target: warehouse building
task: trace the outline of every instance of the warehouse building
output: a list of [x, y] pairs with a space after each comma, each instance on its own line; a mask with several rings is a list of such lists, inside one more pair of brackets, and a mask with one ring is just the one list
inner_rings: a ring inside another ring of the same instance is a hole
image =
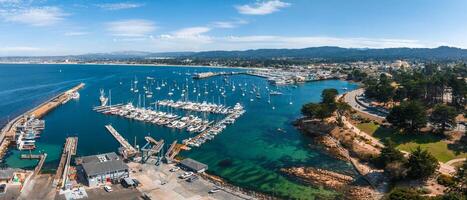
[[186, 158], [180, 162], [180, 167], [186, 170], [192, 171], [197, 173], [201, 173], [207, 170], [208, 169], [208, 165], [202, 163], [192, 159], [188, 158]]
[[129, 177], [129, 168], [116, 153], [113, 152], [109, 153], [82, 157], [76, 159], [76, 163], [79, 171], [86, 180], [88, 186], [92, 187], [109, 182], [115, 183], [120, 182], [121, 179]]

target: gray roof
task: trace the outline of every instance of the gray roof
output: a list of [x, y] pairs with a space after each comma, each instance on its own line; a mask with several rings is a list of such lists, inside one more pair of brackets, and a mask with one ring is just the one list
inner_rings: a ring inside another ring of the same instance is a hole
[[13, 178], [14, 173], [16, 170], [14, 169], [9, 168], [5, 169], [1, 169], [0, 172], [0, 179], [6, 180], [4, 179], [9, 179]]
[[107, 173], [108, 172], [112, 172], [117, 171], [126, 170], [129, 168], [128, 167], [120, 158], [115, 152], [112, 152], [108, 153], [81, 157], [76, 159], [78, 164], [79, 162], [88, 176], [93, 176]]
[[82, 166], [88, 176], [92, 176], [104, 174], [108, 172], [111, 172], [124, 170], [128, 170], [128, 166], [121, 160], [107, 160], [109, 161], [101, 162], [93, 162], [83, 163]]
[[199, 170], [207, 169], [208, 166], [207, 165], [197, 161], [190, 158], [187, 158], [183, 160], [179, 163], [182, 165], [195, 171], [201, 171]]
[[99, 157], [103, 157], [107, 160], [120, 160], [120, 157], [114, 152], [109, 152], [111, 153], [107, 153], [96, 155], [86, 156], [75, 159], [78, 161], [79, 159], [79, 163], [87, 163], [96, 162], [100, 162], [100, 161]]

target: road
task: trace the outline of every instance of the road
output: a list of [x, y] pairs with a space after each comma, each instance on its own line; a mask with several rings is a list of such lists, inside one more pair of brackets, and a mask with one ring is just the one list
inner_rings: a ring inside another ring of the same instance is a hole
[[378, 119], [381, 121], [385, 120], [387, 113], [383, 112], [379, 110], [375, 107], [373, 107], [369, 104], [363, 101], [357, 102], [357, 98], [364, 93], [364, 89], [362, 88], [360, 89], [354, 90], [349, 92], [344, 95], [344, 101], [346, 102], [354, 109], [369, 115]]

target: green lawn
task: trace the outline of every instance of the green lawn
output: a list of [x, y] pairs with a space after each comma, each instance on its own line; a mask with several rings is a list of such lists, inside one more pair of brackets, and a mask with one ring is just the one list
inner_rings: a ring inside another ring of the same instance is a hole
[[363, 123], [356, 125], [359, 129], [383, 141], [384, 142], [388, 139], [390, 139], [398, 145], [397, 147], [398, 149], [410, 152], [417, 148], [419, 146], [423, 149], [427, 150], [440, 161], [443, 162], [456, 158], [467, 157], [467, 152], [457, 152], [451, 149], [449, 149], [448, 144], [444, 141], [442, 141], [443, 137], [433, 134], [401, 134], [396, 130], [389, 128], [381, 127], [378, 125], [371, 122], [369, 123]]

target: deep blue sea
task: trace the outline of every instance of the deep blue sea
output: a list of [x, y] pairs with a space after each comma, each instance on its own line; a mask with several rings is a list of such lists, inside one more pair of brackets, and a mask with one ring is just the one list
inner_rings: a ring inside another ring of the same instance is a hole
[[[229, 126], [220, 134], [200, 147], [187, 152], [182, 152], [181, 156], [195, 159], [209, 165], [209, 173], [217, 175], [236, 185], [287, 198], [300, 199], [312, 199], [317, 194], [326, 194], [334, 192], [301, 184], [282, 175], [279, 171], [281, 167], [300, 166], [310, 166], [334, 170], [348, 174], [356, 174], [348, 163], [334, 159], [321, 151], [319, 147], [310, 146], [311, 141], [296, 130], [291, 123], [300, 116], [301, 105], [311, 101], [316, 102], [320, 100], [321, 90], [334, 87], [343, 93], [343, 88], [354, 89], [357, 85], [349, 82], [337, 80], [320, 81], [303, 84], [296, 87], [285, 86], [275, 88], [262, 78], [244, 75], [229, 76], [226, 81], [222, 76], [199, 80], [191, 79], [192, 73], [212, 71], [242, 71], [242, 69], [234, 69], [195, 67], [92, 65], [64, 65], [0, 64], [0, 124], [4, 124], [7, 120], [82, 82], [87, 85], [80, 91], [80, 99], [70, 101], [51, 112], [45, 117], [46, 127], [37, 141], [38, 147], [35, 152], [48, 152], [46, 168], [56, 168], [65, 136], [78, 136], [78, 155], [87, 155], [116, 151], [120, 144], [105, 130], [104, 125], [111, 123], [131, 144], [145, 145], [144, 136], [149, 135], [157, 139], [164, 139], [168, 145], [175, 140], [180, 141], [195, 135], [185, 132], [113, 116], [104, 115], [93, 111], [91, 107], [99, 105], [99, 89], [112, 90], [112, 104], [133, 102], [148, 105], [157, 100], [168, 99], [181, 100], [181, 91], [175, 88], [188, 85], [190, 93], [187, 98], [192, 101], [205, 101], [225, 104], [231, 106], [238, 102], [245, 106], [246, 113]], [[167, 82], [170, 87], [175, 89], [173, 97], [168, 95], [169, 86], [163, 87], [160, 91], [154, 90], [154, 98], [144, 98], [142, 86], [146, 84], [147, 77], [154, 77], [156, 82]], [[35, 166], [36, 161], [19, 160], [20, 152], [11, 149], [5, 163], [12, 167], [30, 168]], [[271, 103], [267, 103], [268, 97], [266, 87], [280, 91], [284, 94], [270, 97]], [[138, 100], [140, 95], [130, 91], [131, 84], [136, 77], [141, 95], [141, 101]], [[249, 93], [254, 86], [260, 90], [262, 99], [255, 98], [256, 94]], [[218, 87], [226, 87], [226, 98], [220, 95]], [[246, 95], [242, 97], [238, 83], [247, 90]], [[203, 93], [199, 96], [191, 90], [196, 87]], [[231, 90], [232, 84], [236, 85], [236, 91]], [[205, 89], [210, 94], [204, 95]], [[213, 118], [217, 116], [203, 116]]]

